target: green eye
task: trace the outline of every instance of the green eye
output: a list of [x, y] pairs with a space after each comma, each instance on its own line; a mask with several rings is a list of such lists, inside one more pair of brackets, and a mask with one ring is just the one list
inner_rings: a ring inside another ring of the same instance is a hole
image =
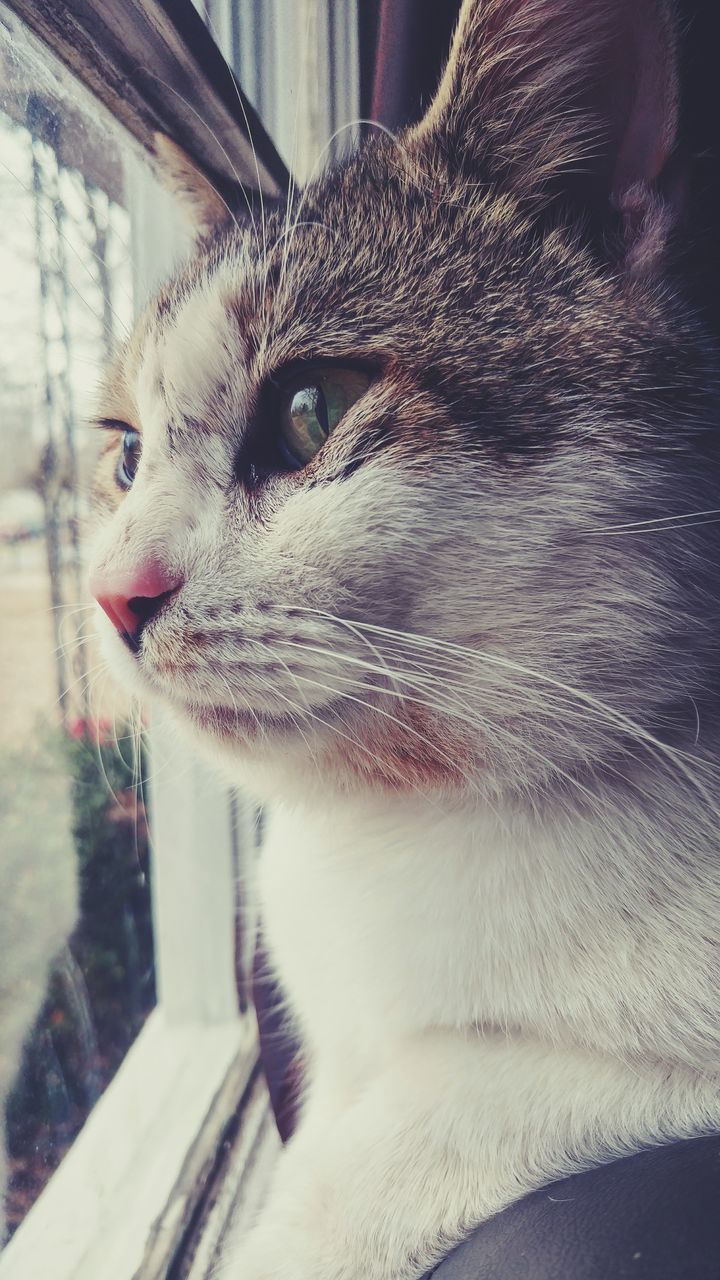
[[348, 410], [367, 390], [370, 380], [368, 374], [356, 369], [332, 368], [305, 374], [288, 388], [281, 415], [280, 442], [282, 452], [289, 466], [299, 470], [312, 460]]

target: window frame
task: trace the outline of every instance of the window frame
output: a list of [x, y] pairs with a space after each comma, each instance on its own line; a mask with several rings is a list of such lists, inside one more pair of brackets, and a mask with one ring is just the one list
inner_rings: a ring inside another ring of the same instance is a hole
[[6, 6], [103, 106], [145, 152], [152, 155], [155, 131], [166, 133], [182, 146], [200, 170], [206, 173], [220, 188], [237, 181], [275, 197], [288, 188], [289, 175], [281, 158], [191, 0], [68, 0], [59, 6], [56, 0], [4, 0]]
[[257, 1070], [256, 1040], [252, 1022], [247, 1018], [201, 1026], [194, 1022], [172, 1025], [161, 1005], [153, 1013], [70, 1150], [0, 1257], [1, 1280], [23, 1280], [44, 1274], [60, 1280], [161, 1280], [180, 1248], [231, 1119], [240, 1106]]

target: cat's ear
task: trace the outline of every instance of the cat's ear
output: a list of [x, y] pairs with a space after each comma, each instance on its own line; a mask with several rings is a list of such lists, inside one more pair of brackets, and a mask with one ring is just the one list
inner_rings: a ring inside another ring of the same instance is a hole
[[681, 199], [675, 158], [678, 124], [678, 85], [675, 28], [669, 0], [464, 0], [449, 61], [436, 98], [424, 119], [409, 136], [409, 141], [428, 148], [470, 181], [501, 181], [524, 200], [545, 203], [554, 199], [577, 201], [595, 224], [619, 222], [625, 265], [635, 273], [653, 269], [662, 254]]
[[164, 134], [156, 133], [154, 138], [155, 156], [155, 169], [160, 182], [176, 199], [194, 233], [199, 237], [206, 236], [232, 222], [232, 213], [228, 202], [218, 189], [197, 167], [181, 147]]

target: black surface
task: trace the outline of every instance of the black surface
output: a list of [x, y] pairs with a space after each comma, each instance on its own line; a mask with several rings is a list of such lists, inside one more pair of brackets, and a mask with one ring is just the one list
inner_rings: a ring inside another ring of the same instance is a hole
[[436, 1280], [720, 1280], [720, 1136], [685, 1141], [641, 1153], [557, 1183], [522, 1200], [479, 1228], [474, 1235], [431, 1273]]

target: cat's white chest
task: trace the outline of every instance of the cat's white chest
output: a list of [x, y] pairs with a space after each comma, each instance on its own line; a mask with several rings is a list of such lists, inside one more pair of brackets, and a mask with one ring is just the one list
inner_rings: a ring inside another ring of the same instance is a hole
[[491, 1016], [521, 958], [514, 952], [504, 956], [492, 923], [501, 903], [518, 894], [511, 884], [517, 874], [506, 849], [487, 835], [480, 850], [477, 832], [461, 816], [423, 808], [387, 813], [378, 805], [375, 812], [344, 811], [319, 817], [281, 809], [272, 817], [261, 873], [264, 926], [273, 960], [305, 1035], [319, 1046], [334, 1041], [352, 1046], [355, 1056], [375, 1058], [397, 1039], [429, 1026], [467, 1026]]
[[602, 841], [602, 830], [573, 823], [571, 843], [559, 826], [545, 831], [473, 811], [375, 799], [372, 803], [329, 807], [323, 812], [278, 807], [271, 817], [260, 877], [263, 925], [271, 958], [308, 1048], [352, 1062], [354, 1071], [392, 1053], [396, 1044], [430, 1028], [508, 1030], [616, 1053], [624, 1051], [695, 1062], [691, 1027], [707, 1026], [708, 991], [697, 980], [714, 962], [713, 894], [706, 880], [683, 888], [689, 903], [709, 917], [702, 937], [666, 927], [681, 890], [671, 877], [658, 877], [656, 856]]

